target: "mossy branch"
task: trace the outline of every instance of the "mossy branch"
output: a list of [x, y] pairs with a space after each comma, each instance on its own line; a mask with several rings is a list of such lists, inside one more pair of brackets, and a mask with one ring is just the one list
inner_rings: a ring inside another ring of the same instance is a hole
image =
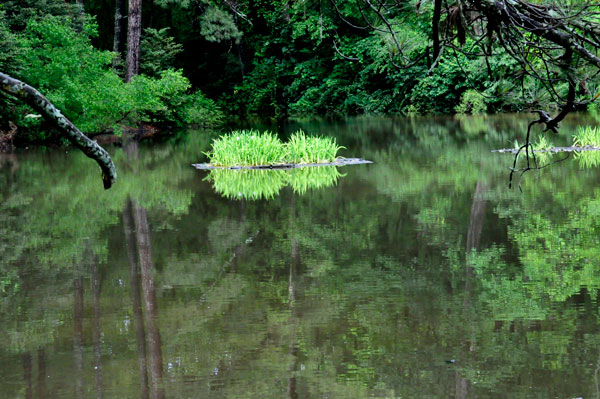
[[49, 100], [33, 87], [19, 80], [0, 72], [0, 90], [21, 100], [43, 115], [48, 120], [74, 145], [99, 164], [102, 171], [103, 184], [105, 189], [109, 189], [113, 185], [117, 178], [116, 169], [107, 151], [85, 135], [68, 119]]

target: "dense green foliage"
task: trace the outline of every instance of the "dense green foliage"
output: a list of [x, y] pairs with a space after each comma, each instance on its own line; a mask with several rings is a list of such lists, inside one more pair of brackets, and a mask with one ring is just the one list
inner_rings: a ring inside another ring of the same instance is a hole
[[[119, 132], [123, 126], [136, 126], [143, 122], [164, 126], [184, 126], [192, 124], [213, 124], [219, 121], [221, 113], [217, 106], [200, 92], [192, 92], [189, 80], [184, 77], [181, 70], [176, 70], [169, 64], [179, 49], [166, 34], [166, 30], [150, 31], [145, 41], [146, 46], [144, 70], [149, 74], [135, 77], [130, 83], [125, 83], [119, 74], [112, 69], [115, 53], [97, 49], [91, 43], [97, 36], [97, 26], [94, 18], [71, 12], [73, 7], [61, 1], [50, 0], [46, 3], [31, 3], [32, 7], [28, 8], [9, 2], [0, 6], [0, 53], [0, 69], [22, 80], [38, 89], [83, 131], [89, 133], [112, 131]], [[51, 133], [43, 120], [31, 117], [32, 111], [26, 106], [2, 96], [0, 115], [4, 128], [9, 120], [28, 129], [29, 137], [22, 133], [17, 136], [21, 141], [38, 141], [47, 139], [46, 135]]]
[[[397, 33], [394, 37], [383, 28], [357, 29], [374, 16], [360, 6], [361, 2], [341, 0], [334, 3], [327, 1], [291, 2], [284, 0], [222, 2], [175, 0], [143, 2], [142, 75], [129, 84], [122, 83], [123, 64], [115, 63], [113, 49], [114, 0], [87, 0], [83, 11], [75, 1], [51, 0], [4, 1], [0, 6], [0, 69], [37, 87], [86, 132], [118, 131], [123, 126], [136, 126], [143, 122], [161, 126], [183, 126], [191, 124], [215, 124], [222, 121], [223, 110], [230, 116], [240, 118], [252, 116], [280, 118], [289, 117], [303, 118], [311, 115], [465, 113], [516, 111], [556, 106], [545, 82], [532, 76], [497, 43], [481, 43], [468, 36], [457, 41], [465, 53], [446, 48], [436, 64], [431, 55], [433, 2], [411, 0], [391, 8], [388, 17]], [[37, 119], [25, 118], [29, 110], [10, 99], [0, 97], [1, 128], [6, 130], [9, 120], [36, 132], [30, 139], [44, 139], [48, 129]], [[597, 91], [599, 75], [580, 67], [574, 70], [580, 78], [579, 91], [592, 98]], [[531, 68], [543, 69], [545, 63], [532, 52], [527, 61]], [[449, 9], [442, 18], [441, 27], [447, 31], [454, 29]], [[411, 65], [402, 68], [393, 61], [399, 52]], [[565, 96], [567, 84], [554, 85], [554, 96]], [[551, 82], [560, 77], [559, 71], [547, 70]]]

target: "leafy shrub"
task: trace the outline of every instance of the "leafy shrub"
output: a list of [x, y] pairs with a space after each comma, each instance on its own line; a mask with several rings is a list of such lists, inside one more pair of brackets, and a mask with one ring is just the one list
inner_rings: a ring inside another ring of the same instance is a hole
[[476, 114], [488, 111], [487, 110], [486, 98], [479, 92], [477, 90], [469, 89], [462, 94], [460, 104], [455, 107], [455, 111], [460, 114]]
[[[125, 83], [111, 68], [115, 53], [94, 49], [89, 39], [96, 35], [97, 27], [93, 20], [88, 20], [80, 32], [74, 31], [68, 17], [46, 16], [30, 20], [25, 30], [12, 42], [10, 54], [21, 54], [22, 64], [14, 69], [16, 76], [39, 90], [84, 132], [101, 132], [113, 129], [118, 132], [120, 125], [138, 125], [144, 121], [158, 125], [181, 126], [188, 124], [215, 124], [221, 120], [222, 114], [213, 102], [198, 92], [189, 95], [190, 81], [181, 72], [170, 69], [158, 72], [156, 77], [141, 75], [134, 77], [130, 83]], [[47, 134], [42, 121], [26, 121], [22, 116], [32, 112], [28, 107], [20, 105], [12, 111], [7, 108], [0, 110], [4, 120], [11, 120], [30, 128], [40, 127], [38, 132], [27, 140], [45, 139]], [[2, 20], [0, 16], [0, 35], [3, 35]]]

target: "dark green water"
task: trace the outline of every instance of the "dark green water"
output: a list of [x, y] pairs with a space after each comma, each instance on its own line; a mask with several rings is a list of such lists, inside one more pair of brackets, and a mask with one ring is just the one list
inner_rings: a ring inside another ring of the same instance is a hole
[[[192, 132], [182, 139], [159, 145], [112, 149], [120, 177], [114, 189], [103, 191], [98, 168], [78, 152], [26, 151], [0, 158], [0, 398], [483, 398], [597, 398], [600, 394], [600, 325], [598, 305], [600, 282], [600, 170], [583, 168], [578, 159], [569, 159], [523, 177], [523, 192], [506, 187], [511, 155], [491, 154], [490, 149], [512, 146], [516, 136], [522, 140], [528, 119], [507, 116], [490, 118], [389, 120], [373, 119], [298, 124], [306, 131], [335, 136], [348, 149], [341, 155], [368, 158], [376, 164], [339, 168], [340, 174], [317, 190], [286, 180], [270, 199], [242, 200], [218, 194], [204, 173], [189, 167], [202, 159], [214, 132]], [[567, 142], [579, 123], [598, 123], [588, 117], [575, 117], [563, 125], [561, 138], [550, 138], [557, 145]], [[286, 135], [298, 125], [282, 128]]]

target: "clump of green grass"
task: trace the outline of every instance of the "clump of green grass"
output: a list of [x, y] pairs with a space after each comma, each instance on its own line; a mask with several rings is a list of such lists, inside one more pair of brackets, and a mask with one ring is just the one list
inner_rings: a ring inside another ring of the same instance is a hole
[[326, 137], [313, 137], [307, 136], [301, 129], [293, 134], [285, 145], [286, 149], [286, 160], [295, 163], [318, 163], [331, 162], [335, 160], [337, 156], [337, 152], [344, 147], [337, 145], [334, 138]]
[[583, 147], [587, 145], [592, 146], [600, 146], [600, 128], [596, 127], [587, 126], [585, 127], [579, 127], [577, 133], [573, 137], [573, 145], [576, 146]]
[[211, 164], [218, 166], [245, 166], [281, 163], [285, 157], [286, 149], [284, 145], [277, 136], [269, 132], [261, 133], [255, 130], [241, 130], [222, 136], [212, 142], [212, 150], [205, 154], [209, 157]]
[[217, 166], [241, 166], [274, 165], [286, 163], [304, 164], [309, 163], [322, 163], [334, 161], [337, 156], [337, 152], [344, 147], [338, 146], [333, 138], [308, 136], [301, 130], [293, 134], [288, 142], [284, 143], [274, 134], [267, 132], [261, 133], [255, 130], [241, 130], [225, 135], [213, 141], [212, 150], [206, 153], [211, 164]]
[[[585, 127], [579, 127], [577, 132], [573, 137], [573, 145], [579, 147], [591, 146], [598, 147], [600, 146], [600, 128], [587, 126]], [[600, 166], [600, 152], [596, 151], [582, 151], [580, 152], [575, 152], [574, 156], [583, 168], [590, 168]]]

